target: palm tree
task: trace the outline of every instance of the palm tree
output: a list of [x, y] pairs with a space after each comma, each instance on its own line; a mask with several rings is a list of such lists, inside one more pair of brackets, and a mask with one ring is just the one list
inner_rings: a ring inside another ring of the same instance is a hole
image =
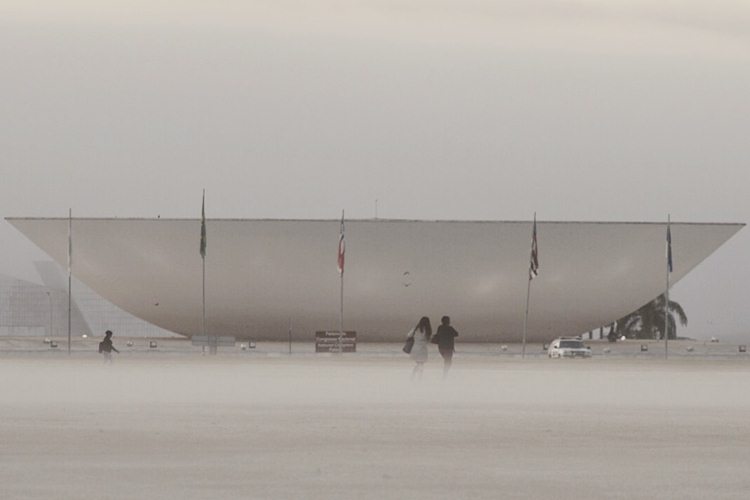
[[[663, 333], [665, 329], [665, 295], [662, 294], [638, 309], [615, 322], [618, 335], [624, 335], [641, 339], [655, 339], [664, 338]], [[677, 324], [675, 314], [682, 326], [687, 326], [688, 319], [681, 305], [675, 301], [669, 300], [667, 319], [668, 325], [668, 334], [670, 339], [676, 338]]]
[[677, 326], [675, 316], [676, 314], [682, 326], [687, 326], [688, 319], [683, 309], [680, 304], [674, 301], [670, 300], [668, 304], [668, 315], [667, 313], [668, 328], [665, 329], [665, 315], [664, 313], [666, 296], [662, 294], [651, 302], [651, 313], [650, 320], [652, 329], [659, 334], [658, 337], [663, 339], [665, 330], [668, 332], [668, 338], [675, 339], [676, 337]]

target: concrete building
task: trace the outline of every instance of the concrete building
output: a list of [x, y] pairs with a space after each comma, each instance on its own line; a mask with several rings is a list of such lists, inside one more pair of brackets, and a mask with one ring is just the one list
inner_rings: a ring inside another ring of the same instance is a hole
[[[532, 223], [528, 221], [420, 221], [379, 219], [346, 221], [346, 267], [344, 277], [344, 329], [356, 330], [361, 341], [400, 340], [423, 314], [437, 322], [443, 314], [452, 316], [465, 341], [519, 341], [524, 317]], [[314, 331], [339, 329], [339, 277], [336, 264], [339, 220], [221, 220], [208, 220], [208, 247], [206, 261], [207, 328], [209, 333], [256, 339], [286, 339], [291, 323], [296, 339], [312, 337]], [[665, 291], [666, 223], [537, 222], [541, 274], [532, 282], [528, 340], [547, 340], [556, 336], [580, 334], [620, 318]], [[78, 279], [121, 308], [155, 325], [188, 336], [202, 333], [202, 273], [199, 220], [86, 218], [73, 220], [73, 273]], [[674, 263], [673, 285], [742, 228], [743, 224], [672, 223]], [[8, 221], [61, 265], [67, 262], [68, 219], [8, 217]]]
[[[68, 295], [67, 291], [40, 285], [6, 276], [0, 274], [0, 336], [20, 337], [29, 336], [35, 336], [58, 337], [67, 336], [68, 328]], [[78, 336], [86, 334], [90, 336], [92, 332], [76, 303], [71, 302], [71, 332]]]
[[[34, 263], [38, 271], [43, 284], [37, 284], [7, 276], [0, 275], [0, 337], [19, 337], [34, 336], [56, 338], [68, 336], [68, 306], [67, 277], [56, 263], [49, 261]], [[124, 311], [99, 295], [87, 286], [74, 278], [72, 282], [71, 319], [71, 335], [75, 337], [86, 336], [102, 336], [105, 330], [113, 330], [119, 336], [152, 338], [156, 337], [175, 336], [172, 332], [162, 329]]]

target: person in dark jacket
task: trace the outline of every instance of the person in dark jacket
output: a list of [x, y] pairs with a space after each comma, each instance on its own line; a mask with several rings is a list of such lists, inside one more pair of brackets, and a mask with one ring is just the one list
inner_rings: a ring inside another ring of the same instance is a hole
[[110, 363], [112, 362], [112, 351], [119, 353], [119, 351], [115, 348], [111, 339], [112, 335], [113, 335], [112, 331], [108, 330], [105, 333], [105, 339], [99, 343], [99, 352], [103, 355], [105, 362]]
[[439, 351], [444, 360], [443, 377], [446, 378], [452, 363], [452, 359], [455, 348], [455, 339], [458, 335], [458, 333], [450, 324], [450, 318], [444, 315], [441, 319], [441, 324], [438, 328], [436, 333], [432, 339], [433, 343], [438, 344]]

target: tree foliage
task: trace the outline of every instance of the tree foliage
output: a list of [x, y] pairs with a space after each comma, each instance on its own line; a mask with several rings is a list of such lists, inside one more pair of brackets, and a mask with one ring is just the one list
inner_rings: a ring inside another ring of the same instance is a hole
[[[663, 339], [665, 328], [665, 306], [666, 296], [662, 294], [633, 312], [617, 320], [613, 328], [617, 336], [624, 335], [629, 338], [646, 339]], [[687, 326], [688, 319], [684, 310], [680, 304], [674, 301], [670, 300], [668, 305], [667, 324], [668, 337], [675, 340], [677, 332], [677, 320], [683, 326]]]

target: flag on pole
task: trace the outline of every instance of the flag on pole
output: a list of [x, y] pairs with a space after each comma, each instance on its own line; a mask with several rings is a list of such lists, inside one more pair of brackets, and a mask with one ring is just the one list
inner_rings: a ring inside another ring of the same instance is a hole
[[673, 270], [672, 250], [671, 245], [672, 241], [671, 236], [671, 229], [670, 224], [668, 221], [666, 240], [666, 252], [668, 271], [670, 274]]
[[205, 189], [203, 192], [202, 208], [201, 221], [201, 230], [200, 251], [201, 258], [205, 258], [206, 254], [207, 239], [206, 234], [205, 208]]
[[70, 209], [69, 212], [68, 236], [68, 251], [67, 266], [68, 274], [71, 274], [72, 264], [72, 253], [73, 249], [72, 242], [72, 209]]
[[538, 275], [539, 264], [538, 259], [537, 236], [536, 223], [536, 216], [534, 216], [533, 228], [532, 233], [532, 239], [530, 259], [529, 276], [530, 281]]
[[344, 232], [345, 234], [344, 217], [344, 212], [342, 209], [342, 216], [340, 224], [340, 234], [338, 248], [337, 263], [338, 271], [341, 275], [344, 273], [345, 253], [345, 239]]

